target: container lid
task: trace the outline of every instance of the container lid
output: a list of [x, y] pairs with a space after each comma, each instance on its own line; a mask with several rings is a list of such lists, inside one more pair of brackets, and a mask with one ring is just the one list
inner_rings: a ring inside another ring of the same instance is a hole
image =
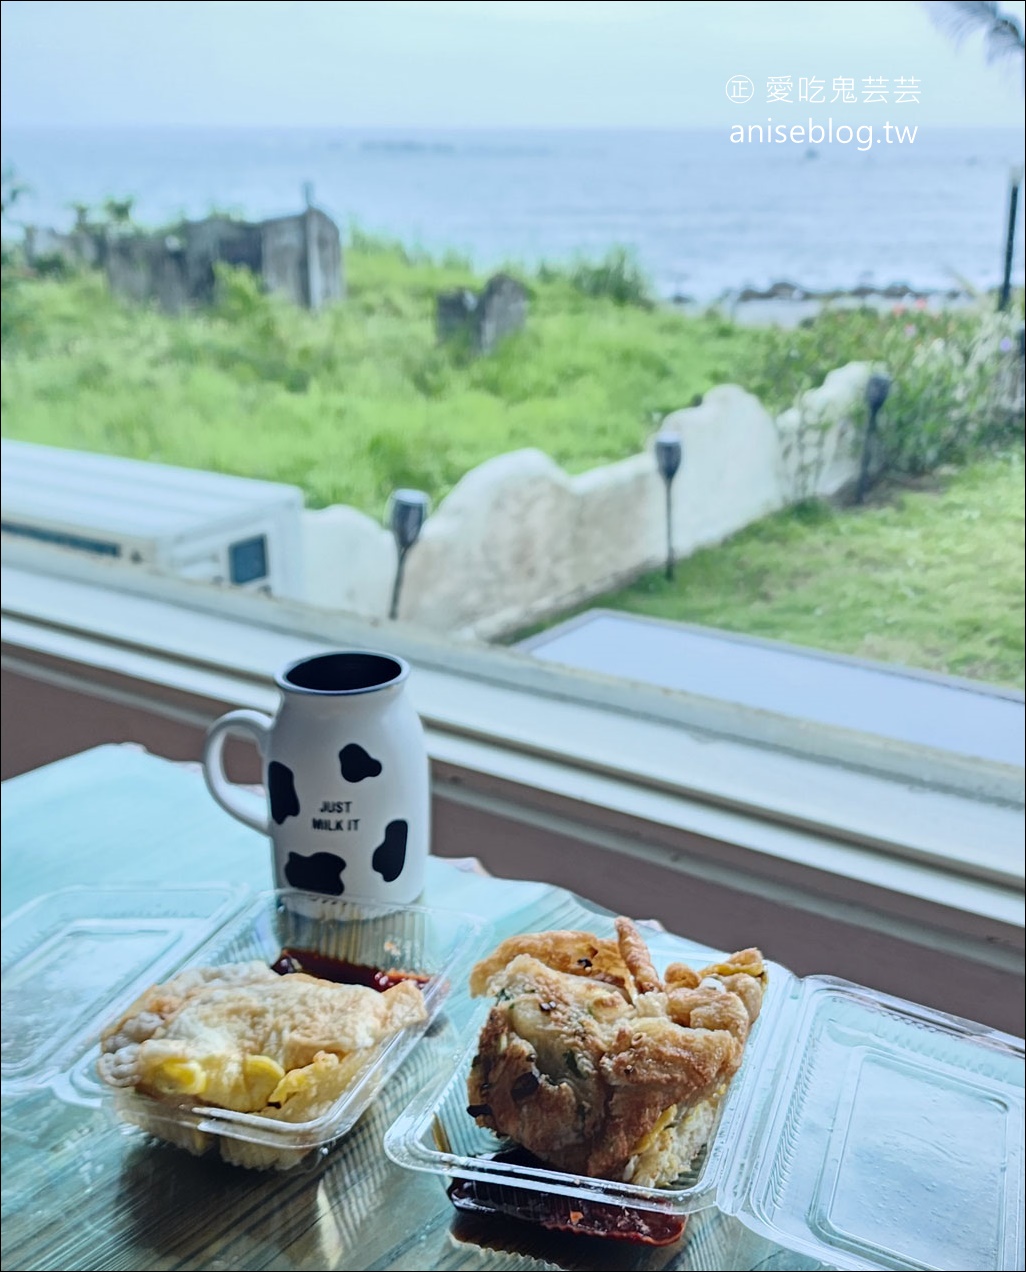
[[0, 1066], [5, 1093], [48, 1086], [94, 1042], [102, 1025], [150, 985], [163, 979], [241, 908], [250, 891], [230, 884], [192, 887], [151, 889], [74, 887], [40, 897], [15, 912], [2, 924], [2, 1042]]
[[[719, 1107], [712, 1145], [722, 1148], [719, 1154], [703, 1150], [686, 1173], [669, 1187], [661, 1188], [563, 1172], [540, 1163], [510, 1162], [504, 1155], [494, 1156], [500, 1144], [493, 1132], [480, 1126], [467, 1113], [467, 1076], [482, 1027], [492, 1004], [484, 997], [466, 1019], [463, 1047], [438, 1083], [421, 1091], [387, 1132], [383, 1146], [393, 1160], [407, 1168], [499, 1186], [541, 1192], [641, 1211], [689, 1214], [715, 1205], [734, 1158], [721, 1147], [735, 1142], [744, 1113], [752, 1099], [762, 1099], [757, 1078], [775, 1065], [780, 1018], [793, 1019], [802, 984], [786, 968], [767, 962], [770, 990], [746, 1045], [745, 1058]], [[723, 953], [647, 927], [643, 933], [656, 968], [680, 961], [697, 968], [723, 959]], [[573, 930], [584, 929], [611, 937], [615, 933], [612, 916], [596, 914], [570, 899], [548, 918], [552, 926]]]
[[[833, 978], [799, 979], [772, 964], [766, 999], [704, 1158], [670, 1188], [652, 1189], [496, 1159], [497, 1139], [466, 1113], [466, 1077], [488, 1001], [469, 1018], [465, 1047], [435, 1088], [422, 1090], [386, 1133], [385, 1152], [408, 1168], [515, 1190], [540, 1191], [641, 1210], [688, 1214], [715, 1205], [785, 1249], [839, 1269], [1021, 1269], [1023, 1257], [1023, 1181], [1024, 1042], [982, 1026]], [[679, 938], [646, 934], [657, 967], [671, 958], [701, 963]], [[558, 915], [562, 926], [606, 931], [607, 919], [575, 912]]]
[[[431, 1026], [489, 926], [478, 917], [458, 911], [412, 905], [377, 905], [288, 889], [254, 895], [247, 890], [217, 885], [196, 889], [75, 888], [40, 898], [16, 913], [3, 926], [3, 1085], [5, 1093], [48, 1088], [65, 1100], [94, 1106], [107, 1096], [121, 1119], [198, 1153], [216, 1146], [223, 1159], [258, 1168], [291, 1169], [315, 1149], [346, 1135]], [[99, 1033], [149, 987], [190, 966], [222, 966], [255, 961], [271, 968], [285, 952], [330, 961], [360, 978], [373, 969], [417, 974], [424, 1008], [423, 1018], [361, 1050], [362, 1061], [335, 1099], [327, 1097], [302, 1120], [302, 1110], [239, 1112], [213, 1105], [167, 1103], [132, 1089], [107, 1087], [96, 1071]]]
[[759, 1088], [731, 1145], [720, 1148], [734, 1157], [718, 1204], [750, 1227], [786, 1247], [812, 1255], [840, 1268], [1016, 1269], [1023, 1265], [1023, 1176], [1024, 1050], [1021, 1039], [829, 977], [804, 980], [791, 1021], [781, 1018], [775, 1031], [775, 1062], [762, 1076]]

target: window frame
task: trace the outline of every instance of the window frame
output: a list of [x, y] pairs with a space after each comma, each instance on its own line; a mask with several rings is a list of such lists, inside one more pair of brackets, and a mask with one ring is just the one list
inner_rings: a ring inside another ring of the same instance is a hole
[[734, 834], [763, 852], [801, 860], [810, 834], [820, 846], [817, 865], [884, 879], [896, 862], [922, 865], [952, 880], [1002, 892], [1023, 887], [1023, 770], [671, 691], [612, 679], [537, 661], [527, 653], [426, 632], [405, 624], [367, 621], [266, 595], [172, 578], [99, 560], [73, 560], [58, 549], [18, 541], [3, 546], [3, 639], [12, 647], [76, 659], [206, 697], [274, 709], [273, 671], [288, 659], [332, 647], [384, 647], [415, 665], [410, 691], [425, 723], [432, 757], [598, 804], [614, 791], [622, 809], [672, 820], [684, 808], [693, 827], [734, 819]]

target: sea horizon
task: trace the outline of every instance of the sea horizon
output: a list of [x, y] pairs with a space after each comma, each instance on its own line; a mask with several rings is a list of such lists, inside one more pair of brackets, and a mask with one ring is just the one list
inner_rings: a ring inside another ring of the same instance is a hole
[[[97, 206], [107, 197], [134, 199], [133, 215], [144, 226], [221, 210], [256, 219], [299, 210], [308, 181], [315, 200], [345, 231], [350, 224], [436, 254], [459, 251], [480, 270], [595, 257], [619, 246], [630, 248], [662, 297], [710, 301], [731, 290], [764, 289], [784, 279], [809, 292], [902, 286], [920, 292], [994, 288], [1001, 281], [1010, 169], [1022, 153], [1020, 127], [923, 125], [910, 142], [859, 147], [857, 143], [731, 144], [727, 127], [473, 127], [301, 125], [28, 125], [0, 129], [3, 166], [31, 189], [4, 224], [8, 235], [25, 223], [67, 229], [75, 201]], [[1022, 285], [1023, 262], [1021, 217], [1012, 279]]]

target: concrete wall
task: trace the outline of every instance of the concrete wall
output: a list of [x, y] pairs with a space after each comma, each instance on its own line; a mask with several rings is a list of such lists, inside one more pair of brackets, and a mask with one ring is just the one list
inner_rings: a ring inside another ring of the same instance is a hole
[[269, 290], [284, 295], [298, 305], [316, 310], [344, 297], [343, 261], [339, 231], [332, 220], [317, 209], [309, 207], [304, 213], [263, 222], [258, 228], [262, 243], [262, 277]]
[[[95, 244], [102, 247], [108, 283], [114, 292], [136, 302], [155, 300], [165, 311], [176, 313], [190, 305], [211, 303], [215, 292], [215, 263], [248, 267], [271, 291], [285, 296], [298, 306], [316, 309], [344, 298], [343, 259], [339, 231], [330, 217], [310, 206], [303, 213], [253, 224], [215, 215], [199, 222], [183, 223], [173, 234], [135, 233], [95, 238]], [[26, 238], [27, 250], [41, 253], [38, 245], [50, 242], [38, 232]], [[66, 251], [84, 237], [63, 235]]]
[[178, 313], [190, 305], [211, 303], [215, 293], [215, 264], [219, 262], [248, 268], [258, 274], [261, 268], [261, 232], [259, 226], [215, 216], [198, 222], [184, 223], [173, 234], [133, 233], [97, 239], [103, 244], [105, 272], [112, 291], [139, 304], [155, 300], [165, 312]]
[[49, 228], [28, 225], [24, 229], [24, 245], [26, 257], [31, 264], [38, 264], [43, 257], [58, 257], [71, 266], [84, 265], [92, 267], [102, 264], [102, 245], [95, 234], [77, 228], [66, 234]]
[[[665, 491], [649, 452], [572, 477], [539, 450], [529, 449], [501, 455], [468, 472], [429, 519], [407, 561], [399, 617], [441, 630], [466, 631], [485, 637], [501, 634], [609, 589], [666, 559]], [[662, 426], [682, 437], [684, 461], [673, 486], [674, 551], [680, 557], [725, 538], [746, 525], [809, 494], [832, 495], [857, 476], [853, 418], [862, 401], [869, 365], [852, 363], [829, 374], [823, 386], [806, 394], [799, 407], [774, 420], [756, 398], [734, 385], [712, 389], [699, 406], [671, 413]], [[372, 520], [349, 508], [336, 507], [305, 514], [306, 566], [311, 603], [374, 618], [386, 616], [396, 553], [389, 533]]]
[[396, 548], [392, 535], [373, 519], [348, 505], [335, 505], [319, 510], [304, 510], [301, 525], [306, 601], [320, 608], [341, 610], [364, 617], [377, 618], [387, 615], [397, 560]]

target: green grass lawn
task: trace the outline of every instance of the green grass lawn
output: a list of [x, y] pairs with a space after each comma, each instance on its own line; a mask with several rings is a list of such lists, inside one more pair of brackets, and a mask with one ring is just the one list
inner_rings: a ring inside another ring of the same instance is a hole
[[711, 626], [909, 666], [1024, 688], [1024, 466], [1021, 448], [979, 461], [934, 483], [938, 489], [902, 492], [894, 487], [863, 509], [835, 509], [816, 503], [781, 513], [745, 529], [722, 545], [698, 552], [678, 565], [673, 583], [661, 573], [647, 574], [622, 591], [594, 599], [585, 608], [600, 606]]

